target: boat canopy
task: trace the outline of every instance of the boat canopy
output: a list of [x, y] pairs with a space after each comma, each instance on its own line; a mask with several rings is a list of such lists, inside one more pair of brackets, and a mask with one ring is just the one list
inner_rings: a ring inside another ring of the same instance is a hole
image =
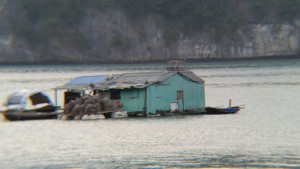
[[8, 109], [14, 109], [12, 108], [19, 109], [29, 109], [36, 108], [42, 106], [49, 105], [53, 105], [52, 101], [51, 100], [48, 95], [44, 92], [40, 91], [20, 90], [16, 90], [7, 96], [7, 98], [4, 104]]

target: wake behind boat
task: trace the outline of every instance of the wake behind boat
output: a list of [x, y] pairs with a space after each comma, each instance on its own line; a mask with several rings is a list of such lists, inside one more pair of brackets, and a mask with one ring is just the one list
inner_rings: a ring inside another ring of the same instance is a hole
[[13, 121], [18, 120], [26, 120], [47, 119], [53, 119], [57, 118], [56, 108], [46, 93], [40, 91], [18, 90], [12, 93], [8, 96], [4, 105], [7, 109], [1, 112], [3, 115], [5, 119]]

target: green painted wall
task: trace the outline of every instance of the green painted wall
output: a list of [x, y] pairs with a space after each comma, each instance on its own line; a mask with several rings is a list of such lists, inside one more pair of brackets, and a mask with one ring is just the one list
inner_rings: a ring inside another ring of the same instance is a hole
[[147, 89], [138, 89], [132, 88], [134, 89], [125, 89], [120, 91], [121, 93], [120, 92], [121, 97], [121, 101], [123, 105], [123, 110], [127, 111], [128, 112], [140, 112], [144, 111], [145, 99], [145, 90]]
[[182, 90], [184, 94], [184, 99], [182, 100], [178, 100], [180, 110], [185, 109], [190, 109], [203, 108], [205, 107], [205, 103], [204, 84], [199, 84], [189, 80], [185, 78], [178, 74], [177, 74], [158, 84], [154, 84], [148, 87], [147, 90], [147, 113], [152, 114], [156, 114], [156, 110], [169, 110], [170, 108], [170, 104], [177, 101], [177, 92], [178, 90]]
[[151, 85], [144, 89], [127, 89], [121, 90], [121, 101], [123, 104], [123, 110], [130, 112], [143, 112], [145, 104], [145, 96], [147, 96], [146, 103], [147, 114], [156, 114], [156, 110], [170, 110], [170, 104], [177, 101], [177, 91], [181, 90], [184, 94], [184, 99], [178, 101], [180, 110], [187, 109], [192, 109], [203, 108], [205, 107], [205, 103], [204, 84], [200, 84], [189, 80], [185, 78], [178, 74], [177, 74], [160, 83]]

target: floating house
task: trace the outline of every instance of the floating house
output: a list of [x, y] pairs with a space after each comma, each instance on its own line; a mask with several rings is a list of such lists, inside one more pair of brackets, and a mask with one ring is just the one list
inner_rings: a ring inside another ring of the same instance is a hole
[[[65, 85], [56, 88], [56, 90], [61, 89], [67, 89], [67, 94], [64, 96], [69, 98], [78, 96], [81, 94], [73, 94], [87, 90], [91, 90], [94, 95], [98, 95], [109, 98], [114, 104], [122, 104], [122, 111], [127, 111], [129, 115], [150, 115], [161, 114], [174, 111], [181, 112], [197, 110], [203, 110], [205, 107], [205, 102], [204, 81], [192, 72], [187, 70], [178, 70], [174, 71], [153, 72], [133, 73], [127, 73], [116, 75], [107, 76], [79, 77], [72, 80]], [[65, 99], [65, 103], [69, 101]]]

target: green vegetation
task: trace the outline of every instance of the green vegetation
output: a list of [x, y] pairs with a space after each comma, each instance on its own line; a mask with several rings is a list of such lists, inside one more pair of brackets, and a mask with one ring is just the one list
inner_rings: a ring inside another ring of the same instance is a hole
[[41, 32], [36, 31], [31, 27], [27, 26], [23, 26], [19, 25], [15, 24], [17, 25], [13, 25], [13, 31], [18, 35], [25, 38], [27, 41], [34, 45], [35, 44], [42, 44], [44, 43], [46, 39], [45, 34], [44, 34]]
[[231, 35], [241, 28], [247, 23], [255, 23], [280, 21], [291, 22], [296, 18], [300, 16], [300, 0], [274, 0], [270, 1], [264, 0], [151, 0], [115, 0], [115, 2], [119, 4], [129, 17], [134, 19], [139, 16], [147, 15], [153, 13], [159, 14], [165, 17], [168, 21], [165, 32], [165, 37], [167, 42], [175, 40], [179, 32], [182, 32], [186, 34], [191, 34], [203, 31], [210, 33], [210, 35], [217, 39], [221, 38], [225, 35]]
[[253, 0], [251, 6], [250, 12], [253, 13], [254, 17], [255, 17], [254, 21], [259, 22], [271, 22], [276, 20], [279, 21], [291, 22], [296, 18], [300, 16], [300, 1], [298, 0], [274, 0], [270, 1], [264, 0]]
[[298, 0], [288, 0], [284, 1], [280, 1], [280, 2], [277, 8], [277, 15], [280, 19], [285, 20], [289, 20], [293, 19], [297, 17], [299, 17], [300, 11], [300, 1]]
[[[21, 0], [20, 3], [22, 9], [25, 14], [28, 21], [14, 24], [14, 31], [21, 36], [33, 44], [40, 43], [42, 40], [46, 44], [48, 37], [54, 37], [66, 42], [72, 42], [71, 44], [82, 49], [88, 47], [88, 41], [82, 33], [74, 31], [74, 27], [84, 15], [84, 8], [88, 6], [95, 7], [99, 10], [104, 10], [108, 8], [119, 8], [125, 12], [132, 21], [138, 20], [137, 18], [153, 14], [157, 14], [161, 16], [165, 19], [165, 31], [164, 35], [167, 43], [171, 43], [177, 39], [180, 32], [190, 36], [196, 32], [206, 32], [217, 40], [222, 38], [227, 35], [231, 35], [235, 33], [247, 23], [272, 23], [280, 21], [283, 22], [293, 22], [294, 19], [300, 17], [300, 0], [204, 0]], [[128, 48], [125, 41], [127, 40], [117, 35], [112, 38], [111, 47], [123, 49]], [[26, 25], [24, 28], [16, 25]], [[75, 36], [70, 39], [70, 35]]]
[[56, 20], [63, 25], [66, 26], [76, 23], [82, 14], [82, 5], [84, 4], [84, 0], [22, 0], [24, 1], [20, 1], [22, 8], [24, 9], [28, 19], [32, 22], [36, 22], [40, 20], [45, 20], [52, 19]]
[[80, 50], [84, 50], [84, 49], [89, 47], [88, 41], [83, 34], [73, 29], [73, 26], [80, 20], [83, 15], [83, 10], [84, 0], [24, 0], [20, 2], [21, 7], [25, 14], [28, 21], [22, 20], [18, 22], [13, 24], [13, 31], [25, 39], [32, 44], [47, 45], [49, 38], [56, 38], [62, 42], [67, 43], [75, 47]]
[[121, 50], [125, 50], [129, 49], [129, 38], [125, 38], [120, 35], [119, 33], [114, 33], [116, 34], [112, 37], [111, 42], [112, 43], [110, 43], [113, 48]]

